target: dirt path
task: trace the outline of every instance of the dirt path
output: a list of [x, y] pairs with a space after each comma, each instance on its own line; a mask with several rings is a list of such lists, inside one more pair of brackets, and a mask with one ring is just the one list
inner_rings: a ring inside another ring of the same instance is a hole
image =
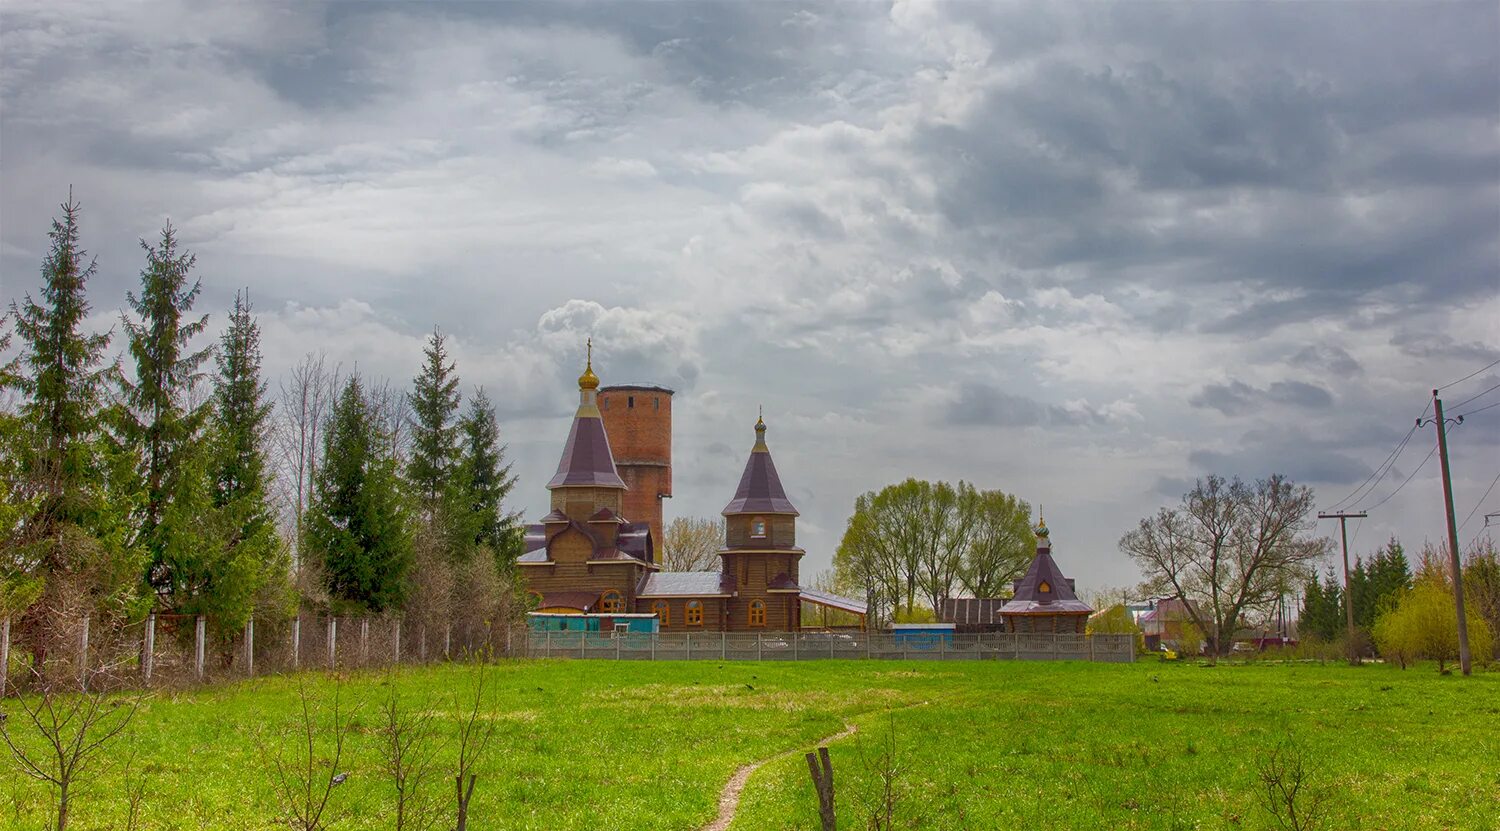
[[[751, 776], [762, 766], [790, 756], [805, 753], [805, 749], [794, 749], [739, 768], [722, 789], [719, 801], [719, 812], [717, 818], [704, 827], [701, 831], [727, 831], [735, 817], [742, 793]], [[858, 728], [851, 722], [841, 731], [814, 743], [813, 747], [830, 744], [845, 738], [855, 733]]]

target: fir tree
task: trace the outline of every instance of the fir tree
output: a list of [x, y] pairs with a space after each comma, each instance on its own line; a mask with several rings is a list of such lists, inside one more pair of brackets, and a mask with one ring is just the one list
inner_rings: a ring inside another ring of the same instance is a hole
[[515, 557], [520, 554], [520, 528], [516, 517], [504, 511], [504, 501], [517, 481], [504, 457], [505, 447], [499, 443], [499, 430], [493, 405], [482, 387], [476, 392], [461, 423], [463, 438], [463, 459], [458, 478], [467, 501], [467, 515], [461, 524], [466, 531], [466, 544], [490, 547], [503, 572], [508, 573]]
[[156, 246], [141, 240], [148, 264], [141, 274], [141, 293], [126, 295], [140, 321], [122, 315], [134, 368], [134, 381], [122, 379], [124, 405], [119, 411], [119, 432], [124, 442], [138, 457], [143, 503], [138, 511], [136, 541], [148, 554], [148, 582], [177, 606], [202, 588], [195, 576], [175, 574], [179, 568], [194, 572], [194, 566], [182, 563], [180, 558], [197, 556], [204, 542], [198, 535], [207, 531], [201, 526], [188, 535], [194, 540], [173, 540], [162, 526], [165, 513], [174, 498], [200, 504], [196, 490], [207, 488], [207, 466], [190, 457], [208, 450], [203, 441], [203, 428], [209, 402], [193, 403], [191, 390], [203, 378], [200, 368], [211, 352], [210, 346], [193, 352], [189, 343], [207, 327], [207, 314], [193, 320], [189, 315], [202, 287], [199, 281], [188, 282], [196, 257], [178, 251], [175, 230], [167, 223]]
[[1321, 583], [1315, 576], [1310, 579], [1305, 590], [1302, 613], [1299, 622], [1299, 636], [1303, 639], [1313, 639], [1329, 642], [1336, 640], [1343, 632], [1342, 592], [1333, 570], [1329, 566]]
[[51, 616], [62, 611], [64, 597], [82, 598], [97, 612], [120, 616], [139, 604], [139, 565], [122, 543], [121, 509], [131, 506], [132, 493], [119, 487], [120, 465], [104, 440], [100, 415], [107, 378], [113, 368], [102, 361], [111, 336], [82, 331], [90, 310], [85, 288], [96, 268], [80, 245], [79, 206], [70, 198], [50, 230], [51, 246], [42, 268], [43, 285], [40, 303], [29, 295], [10, 306], [20, 347], [19, 364], [7, 369], [5, 382], [21, 394], [17, 417], [9, 420], [5, 463], [14, 471], [16, 492], [7, 497], [16, 514], [4, 561], [6, 592], [44, 586], [43, 602], [31, 606], [21, 622], [21, 634], [38, 666], [42, 665], [55, 627]]
[[364, 392], [358, 373], [351, 376], [334, 405], [324, 436], [324, 463], [317, 474], [315, 499], [306, 522], [310, 553], [321, 557], [328, 589], [334, 600], [363, 610], [381, 611], [399, 606], [403, 595], [403, 581], [412, 557], [412, 542], [400, 493], [394, 448]]
[[455, 467], [459, 462], [459, 436], [458, 415], [460, 400], [456, 367], [448, 358], [444, 337], [435, 329], [424, 351], [425, 358], [421, 372], [414, 381], [414, 391], [411, 397], [411, 458], [406, 471], [408, 479], [421, 502], [424, 518], [429, 522], [439, 521]]
[[289, 571], [284, 549], [276, 535], [273, 514], [267, 500], [265, 445], [271, 408], [261, 376], [260, 332], [246, 295], [237, 294], [228, 327], [221, 337], [212, 407], [211, 434], [214, 449], [212, 471], [212, 507], [223, 515], [226, 533], [223, 542], [223, 560], [238, 564], [225, 569], [226, 574], [250, 576], [249, 592], [235, 590], [236, 602], [225, 605], [226, 624], [242, 622], [248, 599], [260, 587], [284, 582]]

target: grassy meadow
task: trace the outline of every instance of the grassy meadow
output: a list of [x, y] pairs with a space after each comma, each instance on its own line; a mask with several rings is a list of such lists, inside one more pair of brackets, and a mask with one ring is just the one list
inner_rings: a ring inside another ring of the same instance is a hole
[[[1496, 829], [1500, 813], [1500, 672], [1448, 678], [1429, 670], [1331, 666], [963, 662], [645, 663], [536, 660], [488, 667], [496, 733], [480, 767], [469, 827], [477, 829], [699, 829], [716, 815], [719, 789], [739, 766], [809, 746], [853, 722], [859, 731], [832, 746], [842, 828], [863, 828], [892, 744], [899, 828], [1257, 829], [1277, 827], [1258, 801], [1257, 765], [1273, 747], [1291, 745], [1310, 763], [1309, 788], [1326, 793], [1327, 829]], [[155, 692], [140, 709], [132, 730], [74, 804], [73, 829], [123, 828], [132, 776], [144, 777], [138, 829], [281, 829], [266, 752], [299, 708], [298, 679], [283, 676], [182, 693]], [[332, 795], [329, 829], [389, 829], [390, 788], [378, 754], [378, 705], [392, 684], [440, 721], [443, 735], [454, 733], [476, 675], [468, 666], [445, 666], [349, 676], [337, 686], [342, 703], [359, 707], [340, 769], [351, 775]], [[762, 767], [747, 786], [734, 829], [816, 829], [816, 799], [800, 754]], [[0, 781], [0, 828], [41, 828], [47, 817], [44, 790], [6, 767]], [[307, 675], [318, 703], [326, 705], [337, 685], [327, 676]], [[448, 805], [452, 780], [433, 782]]]

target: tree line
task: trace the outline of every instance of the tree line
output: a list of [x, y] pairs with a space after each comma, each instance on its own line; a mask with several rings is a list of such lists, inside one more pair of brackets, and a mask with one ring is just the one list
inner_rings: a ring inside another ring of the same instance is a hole
[[88, 286], [98, 267], [82, 246], [79, 205], [70, 198], [51, 225], [39, 292], [12, 303], [0, 327], [0, 377], [0, 614], [19, 616], [19, 637], [40, 667], [62, 620], [85, 615], [106, 626], [139, 619], [149, 610], [208, 616], [223, 640], [254, 613], [285, 618], [303, 603], [339, 612], [404, 611], [417, 599], [443, 606], [456, 591], [483, 592], [491, 604], [502, 602], [522, 530], [503, 504], [513, 485], [492, 402], [481, 388], [461, 411], [459, 378], [442, 334], [434, 330], [410, 393], [328, 366], [311, 354], [281, 383], [281, 401], [273, 401], [263, 375], [259, 326], [247, 293], [238, 293], [215, 342], [204, 343], [211, 317], [195, 310], [203, 286], [169, 222], [154, 241], [141, 243], [145, 259], [138, 288], [127, 293], [117, 331], [91, 332]]
[[920, 600], [928, 610], [938, 610], [942, 600], [965, 592], [974, 597], [996, 597], [1025, 572], [1036, 551], [1028, 503], [1004, 491], [980, 489], [968, 483], [929, 482], [912, 478], [859, 496], [834, 558], [834, 585], [842, 591], [867, 597], [871, 624], [921, 615]]

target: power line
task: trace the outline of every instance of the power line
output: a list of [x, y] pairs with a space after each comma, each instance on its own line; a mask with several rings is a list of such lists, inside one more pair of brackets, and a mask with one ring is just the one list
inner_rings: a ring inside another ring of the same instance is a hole
[[1474, 515], [1484, 503], [1484, 502], [1497, 483], [1500, 483], [1500, 472], [1489, 486], [1466, 518], [1459, 526], [1460, 531]]
[[1476, 394], [1454, 406], [1455, 409], [1464, 405], [1500, 388], [1500, 383], [1493, 386]]
[[1458, 415], [1457, 417], [1461, 418], [1469, 416], [1500, 405], [1500, 401], [1495, 402]]
[[1493, 367], [1500, 365], [1500, 359], [1497, 360], [1484, 367], [1469, 374], [1449, 384], [1441, 386], [1437, 389], [1445, 389], [1472, 378]]
[[1426, 464], [1436, 452], [1437, 448], [1435, 444], [1422, 462], [1412, 472], [1398, 487], [1379, 502], [1376, 503], [1366, 510], [1372, 510], [1379, 507], [1387, 502], [1404, 488]]

